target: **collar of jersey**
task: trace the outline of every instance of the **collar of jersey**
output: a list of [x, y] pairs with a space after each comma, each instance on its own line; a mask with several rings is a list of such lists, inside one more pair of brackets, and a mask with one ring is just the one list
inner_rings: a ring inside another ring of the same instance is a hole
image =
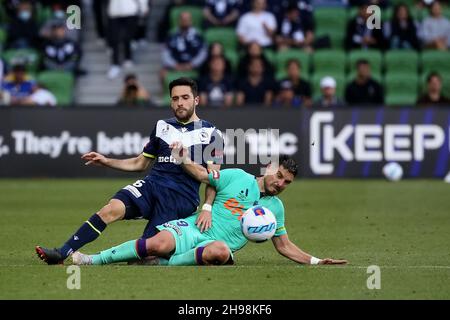
[[183, 125], [186, 125], [197, 121], [201, 121], [201, 119], [195, 120], [188, 122], [182, 122], [177, 119], [176, 120], [177, 122]]

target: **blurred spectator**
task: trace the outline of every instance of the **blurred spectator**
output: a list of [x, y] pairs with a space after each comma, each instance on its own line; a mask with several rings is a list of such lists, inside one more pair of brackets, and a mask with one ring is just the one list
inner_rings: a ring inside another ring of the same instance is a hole
[[408, 6], [402, 3], [396, 5], [391, 21], [385, 25], [386, 36], [389, 40], [389, 45], [391, 49], [411, 49], [420, 50], [420, 45], [419, 40], [417, 34], [417, 29], [415, 24], [411, 16]]
[[241, 79], [248, 77], [248, 68], [249, 64], [252, 59], [257, 58], [262, 59], [264, 66], [264, 72], [266, 77], [274, 77], [274, 69], [269, 60], [265, 56], [262, 47], [256, 42], [251, 42], [246, 48], [245, 54], [240, 60], [238, 67], [238, 78]]
[[124, 82], [124, 87], [121, 95], [119, 99], [118, 104], [128, 106], [144, 106], [150, 104], [150, 96], [146, 89], [140, 84], [135, 74], [130, 74], [125, 77]]
[[168, 37], [169, 33], [172, 27], [170, 17], [172, 9], [182, 6], [187, 5], [204, 5], [204, 0], [170, 0], [169, 4], [165, 8], [164, 13], [161, 20], [159, 21], [157, 31], [157, 39], [159, 43], [165, 42]]
[[55, 106], [57, 105], [57, 101], [55, 96], [41, 84], [37, 84], [31, 95], [23, 99], [22, 103], [20, 104], [26, 105], [47, 106]]
[[288, 7], [282, 21], [276, 37], [276, 42], [278, 50], [282, 50], [294, 47], [300, 47], [305, 49], [310, 52], [312, 49], [312, 45], [314, 37], [312, 30], [307, 30], [304, 25], [300, 17], [300, 12], [295, 4]]
[[12, 72], [6, 76], [2, 84], [3, 90], [9, 93], [11, 97], [11, 104], [20, 104], [33, 93], [36, 87], [36, 82], [27, 75], [25, 65], [23, 64], [17, 64], [12, 67]]
[[237, 34], [241, 45], [246, 45], [252, 42], [256, 42], [263, 47], [271, 47], [273, 44], [273, 39], [277, 26], [277, 22], [275, 17], [271, 12], [265, 11], [266, 7], [266, 0], [253, 0], [252, 5], [252, 11], [246, 13], [240, 17], [237, 27]]
[[385, 47], [385, 42], [382, 31], [381, 29], [369, 29], [367, 26], [367, 21], [371, 14], [367, 12], [368, 4], [363, 4], [365, 5], [360, 6], [358, 11], [358, 15], [354, 18], [349, 21], [347, 27], [345, 43], [346, 41], [346, 47], [348, 50], [353, 49], [365, 49], [370, 48], [383, 50]]
[[179, 27], [175, 33], [171, 34], [167, 40], [166, 45], [162, 53], [163, 70], [161, 72], [161, 78], [164, 79], [166, 75], [167, 70], [185, 71], [189, 71], [200, 67], [207, 58], [207, 48], [202, 36], [192, 25], [192, 17], [190, 12], [181, 12], [179, 22]]
[[108, 1], [110, 0], [94, 0], [96, 1], [92, 1], [92, 8], [94, 15], [95, 28], [97, 33], [98, 37], [105, 40], [107, 39], [107, 9]]
[[339, 108], [344, 106], [344, 102], [339, 99], [336, 95], [336, 88], [337, 84], [334, 78], [330, 76], [327, 76], [321, 79], [320, 84], [321, 96], [314, 102], [313, 107], [316, 108]]
[[380, 7], [381, 8], [385, 8], [389, 6], [390, 4], [390, 0], [349, 0], [348, 2], [350, 6], [358, 6], [358, 7], [364, 4], [371, 5], [376, 5]]
[[293, 90], [294, 97], [293, 98], [292, 105], [303, 105], [307, 107], [310, 107], [312, 103], [311, 98], [311, 87], [308, 81], [303, 80], [301, 77], [301, 65], [299, 61], [295, 59], [291, 59], [286, 62], [287, 77], [283, 79], [278, 82], [279, 93], [285, 94], [284, 98], [287, 95], [285, 91], [283, 91], [284, 88], [288, 88]]
[[147, 0], [146, 3], [146, 8], [141, 8], [139, 17], [137, 21], [137, 28], [134, 36], [134, 40], [137, 41], [138, 44], [142, 46], [147, 46], [149, 42], [148, 43], [147, 35], [149, 16], [150, 18], [151, 2], [153, 0]]
[[430, 16], [424, 19], [422, 23], [422, 33], [424, 45], [427, 48], [443, 50], [447, 50], [450, 45], [450, 22], [447, 18], [442, 15], [442, 9], [441, 5], [439, 1], [434, 1], [430, 7]]
[[121, 71], [121, 67], [119, 66], [120, 58], [120, 49], [123, 45], [125, 63], [124, 64], [124, 68], [131, 68], [133, 65], [132, 58], [131, 41], [135, 34], [138, 20], [141, 15], [145, 14], [148, 7], [147, 0], [110, 0], [108, 8], [109, 23], [110, 39], [109, 41], [113, 50], [112, 59], [112, 64], [108, 72], [108, 78], [113, 79], [119, 75]]
[[376, 104], [380, 105], [384, 103], [383, 89], [381, 85], [371, 77], [370, 63], [365, 59], [361, 59], [356, 62], [357, 71], [356, 78], [352, 82], [347, 85], [345, 93], [345, 98], [347, 103], [351, 105], [359, 104], [360, 105], [372, 104]]
[[283, 81], [279, 84], [278, 89], [277, 95], [274, 101], [274, 106], [277, 107], [300, 107], [301, 105], [301, 99], [297, 96], [295, 94], [293, 84], [290, 80], [286, 80], [284, 81]]
[[249, 62], [248, 69], [248, 76], [239, 82], [237, 90], [236, 105], [241, 106], [245, 104], [263, 104], [268, 107], [272, 104], [274, 83], [273, 79], [264, 75], [264, 61], [260, 58], [254, 58]]
[[[52, 27], [57, 23], [62, 21], [65, 22], [67, 17], [66, 14], [66, 9], [62, 2], [56, 1], [51, 7], [52, 12], [51, 16], [43, 25], [40, 30], [40, 37], [46, 39], [50, 38], [52, 35]], [[80, 30], [76, 29], [70, 29], [66, 28], [66, 37], [70, 39], [75, 42], [79, 43], [80, 41], [81, 34]]]
[[66, 28], [64, 20], [54, 21], [52, 26], [50, 38], [44, 43], [43, 50], [43, 65], [46, 70], [58, 70], [76, 73], [80, 61], [81, 55], [79, 45], [75, 42], [67, 37], [66, 32]]
[[209, 73], [201, 77], [199, 81], [200, 103], [203, 105], [215, 107], [230, 107], [233, 103], [233, 81], [225, 72], [225, 61], [223, 57], [217, 56], [210, 61]]
[[17, 9], [21, 0], [3, 0], [1, 4], [4, 8], [6, 15], [10, 17], [14, 17], [16, 15]]
[[[300, 12], [300, 19], [305, 30], [309, 31], [313, 31], [315, 27], [314, 21], [312, 0], [290, 0], [286, 1], [283, 1], [287, 4], [283, 6], [287, 9], [290, 5], [295, 4], [299, 10]], [[315, 0], [313, 5], [316, 5], [317, 0]]]
[[205, 5], [203, 10], [204, 24], [204, 28], [213, 27], [234, 27], [239, 17], [240, 13], [238, 8], [239, 2], [238, 0], [206, 0]]
[[200, 74], [209, 74], [210, 70], [210, 61], [217, 57], [222, 57], [225, 61], [225, 72], [228, 76], [232, 74], [232, 67], [230, 61], [225, 56], [224, 52], [224, 48], [222, 44], [218, 42], [214, 42], [209, 45], [208, 49], [208, 53], [206, 61], [203, 63], [200, 69]]
[[427, 77], [427, 92], [418, 99], [417, 104], [421, 106], [426, 106], [442, 104], [449, 105], [450, 107], [450, 99], [442, 94], [442, 79], [440, 75], [435, 72], [431, 72]]
[[38, 27], [37, 23], [33, 14], [34, 10], [33, 6], [31, 2], [26, 0], [24, 0], [19, 3], [17, 7], [16, 14], [12, 19], [10, 23], [7, 27], [7, 40], [6, 47], [15, 49], [28, 48], [32, 48], [38, 46]]

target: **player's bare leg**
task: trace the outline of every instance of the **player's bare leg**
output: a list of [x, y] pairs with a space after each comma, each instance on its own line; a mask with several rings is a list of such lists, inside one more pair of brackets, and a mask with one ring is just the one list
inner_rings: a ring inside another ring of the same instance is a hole
[[230, 252], [229, 247], [224, 243], [220, 241], [216, 241], [204, 247], [202, 254], [202, 260], [205, 265], [217, 265], [232, 264], [233, 262]]
[[171, 233], [163, 230], [154, 236], [148, 239], [142, 239], [132, 240], [106, 250], [101, 251], [99, 254], [91, 255], [87, 255], [77, 252], [73, 255], [73, 263], [80, 265], [102, 265], [121, 262], [127, 262], [131, 261], [142, 260], [149, 256], [154, 256], [165, 257], [171, 254], [175, 248], [175, 240]]
[[103, 207], [100, 211], [93, 215], [80, 227], [76, 233], [72, 235], [64, 245], [59, 248], [53, 248], [53, 249], [36, 246], [36, 252], [39, 258], [49, 264], [63, 264], [64, 260], [73, 253], [85, 245], [95, 240], [103, 232], [107, 225], [124, 218], [125, 214], [125, 206], [122, 201], [115, 199], [111, 199], [108, 204]]

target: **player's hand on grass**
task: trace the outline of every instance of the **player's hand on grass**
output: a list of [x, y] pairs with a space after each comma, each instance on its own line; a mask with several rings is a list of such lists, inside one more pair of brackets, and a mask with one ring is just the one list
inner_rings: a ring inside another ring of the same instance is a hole
[[212, 224], [212, 215], [211, 211], [206, 210], [202, 210], [200, 214], [198, 216], [196, 222], [197, 227], [199, 228], [201, 232], [207, 231], [211, 226]]
[[81, 158], [86, 161], [85, 165], [90, 165], [92, 164], [98, 166], [102, 166], [106, 165], [106, 157], [96, 152], [91, 152], [84, 154]]
[[343, 264], [347, 264], [347, 260], [342, 260], [327, 258], [323, 259], [321, 259], [321, 261], [317, 264], [322, 265], [330, 265]]

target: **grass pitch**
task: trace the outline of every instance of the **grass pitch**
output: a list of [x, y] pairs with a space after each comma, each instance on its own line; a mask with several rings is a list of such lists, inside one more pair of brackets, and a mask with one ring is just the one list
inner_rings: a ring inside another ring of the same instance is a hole
[[[262, 244], [250, 244], [236, 254], [236, 265], [223, 267], [151, 267], [119, 265], [81, 268], [81, 290], [67, 289], [67, 266], [47, 266], [35, 256], [34, 245], [59, 246], [92, 214], [104, 205], [112, 194], [132, 180], [40, 180], [0, 180], [0, 299], [450, 299], [450, 185], [437, 181], [418, 180], [393, 183], [377, 180], [298, 180], [281, 195], [286, 209], [286, 224], [290, 239], [301, 248], [318, 257], [347, 258], [351, 263], [346, 266], [300, 266], [277, 254], [270, 242]], [[144, 221], [117, 222], [108, 228], [100, 238], [84, 248], [83, 252], [92, 253], [140, 236], [145, 225]], [[381, 269], [381, 289], [368, 290], [367, 285], [367, 267], [371, 265], [378, 265]]]

